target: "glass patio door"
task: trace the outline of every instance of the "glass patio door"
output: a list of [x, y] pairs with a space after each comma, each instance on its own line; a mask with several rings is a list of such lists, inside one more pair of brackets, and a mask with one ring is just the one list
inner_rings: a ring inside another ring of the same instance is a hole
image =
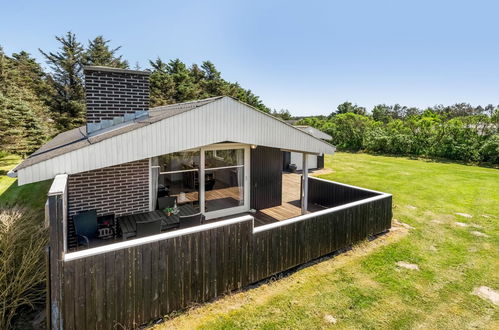
[[204, 208], [206, 218], [209, 219], [244, 212], [249, 210], [249, 174], [247, 165], [249, 161], [249, 146], [228, 144], [226, 145], [217, 145], [206, 147], [201, 149], [201, 177], [206, 178], [200, 188], [200, 203]]

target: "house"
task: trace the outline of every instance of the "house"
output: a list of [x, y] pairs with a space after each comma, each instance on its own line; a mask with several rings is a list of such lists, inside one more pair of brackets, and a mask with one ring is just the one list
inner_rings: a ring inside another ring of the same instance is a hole
[[[294, 171], [296, 170], [301, 171], [303, 166], [303, 154], [299, 152], [283, 151], [283, 171]], [[329, 142], [332, 138], [331, 136], [317, 129], [310, 126], [300, 125], [295, 125], [295, 127], [306, 132], [315, 137]], [[324, 168], [324, 154], [318, 155], [313, 155], [309, 154], [307, 157], [308, 167], [309, 170], [320, 169]]]
[[[43, 180], [53, 180], [46, 203], [46, 215], [50, 228], [48, 291], [50, 326], [55, 329], [133, 328], [195, 303], [205, 302], [388, 230], [391, 224], [392, 195], [308, 176], [308, 157], [334, 153], [335, 147], [307, 131], [293, 126], [229, 97], [216, 97], [178, 104], [149, 108], [149, 72], [88, 66], [84, 70], [87, 108], [86, 125], [60, 134], [43, 146], [13, 170], [9, 175], [16, 176], [20, 185]], [[283, 173], [283, 152], [301, 153], [303, 173]]]

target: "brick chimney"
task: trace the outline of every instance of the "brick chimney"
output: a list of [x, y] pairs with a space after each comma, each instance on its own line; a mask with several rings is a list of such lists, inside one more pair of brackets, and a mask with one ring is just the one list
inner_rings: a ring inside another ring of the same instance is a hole
[[87, 113], [86, 117], [87, 131], [89, 134], [148, 115], [149, 103], [149, 72], [97, 66], [86, 66], [84, 69], [86, 101]]

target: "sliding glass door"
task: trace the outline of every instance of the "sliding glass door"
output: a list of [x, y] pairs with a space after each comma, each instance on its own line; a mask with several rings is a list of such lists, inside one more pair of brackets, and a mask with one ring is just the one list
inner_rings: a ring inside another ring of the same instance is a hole
[[203, 154], [202, 163], [204, 162], [203, 170], [205, 178], [203, 200], [205, 207], [205, 214], [207, 218], [213, 218], [243, 212], [249, 210], [249, 180], [248, 175], [249, 147], [242, 145], [224, 144], [226, 145], [215, 145], [201, 149]]
[[214, 145], [194, 150], [191, 150], [164, 155], [157, 158], [159, 169], [159, 175], [157, 189], [157, 197], [170, 196], [176, 197], [178, 205], [191, 204], [197, 210], [205, 214], [206, 218], [210, 219], [248, 211], [249, 207], [249, 146], [228, 143]]

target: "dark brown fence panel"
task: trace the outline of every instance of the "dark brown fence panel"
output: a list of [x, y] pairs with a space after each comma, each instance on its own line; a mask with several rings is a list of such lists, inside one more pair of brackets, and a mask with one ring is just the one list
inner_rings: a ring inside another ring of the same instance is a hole
[[370, 236], [388, 230], [391, 225], [391, 196], [387, 195], [379, 199], [303, 220], [270, 229], [257, 232], [254, 235], [252, 259], [252, 281], [255, 282], [320, 257], [340, 249], [345, 248]]
[[64, 273], [64, 329], [112, 329], [118, 327], [133, 328], [151, 320], [196, 303], [203, 302], [250, 284], [248, 270], [250, 262], [248, 252], [251, 251], [253, 222], [249, 220], [208, 230], [171, 238], [160, 241], [65, 262]]
[[321, 205], [327, 207], [333, 207], [372, 197], [381, 194], [378, 193], [349, 186], [329, 181], [318, 179], [313, 177], [309, 177], [308, 192], [308, 202]]
[[[58, 277], [51, 280], [51, 293], [60, 298], [60, 317], [53, 319], [55, 324], [62, 321], [65, 329], [97, 329], [134, 328], [149, 321], [197, 303], [205, 302], [263, 279], [356, 243], [372, 235], [380, 233], [390, 228], [392, 215], [392, 195], [366, 191], [332, 183], [311, 179], [310, 186], [313, 190], [321, 188], [322, 196], [316, 191], [311, 199], [335, 204], [337, 199], [350, 200], [365, 197], [375, 197], [370, 200], [357, 202], [347, 206], [310, 214], [304, 219], [254, 228], [252, 219], [234, 223], [222, 224], [218, 227], [167, 238], [162, 240], [63, 262]], [[61, 204], [54, 199], [49, 201], [54, 219], [59, 218], [56, 206], [61, 210]], [[53, 286], [60, 282], [59, 293]], [[57, 262], [57, 256], [52, 256], [51, 262]]]

